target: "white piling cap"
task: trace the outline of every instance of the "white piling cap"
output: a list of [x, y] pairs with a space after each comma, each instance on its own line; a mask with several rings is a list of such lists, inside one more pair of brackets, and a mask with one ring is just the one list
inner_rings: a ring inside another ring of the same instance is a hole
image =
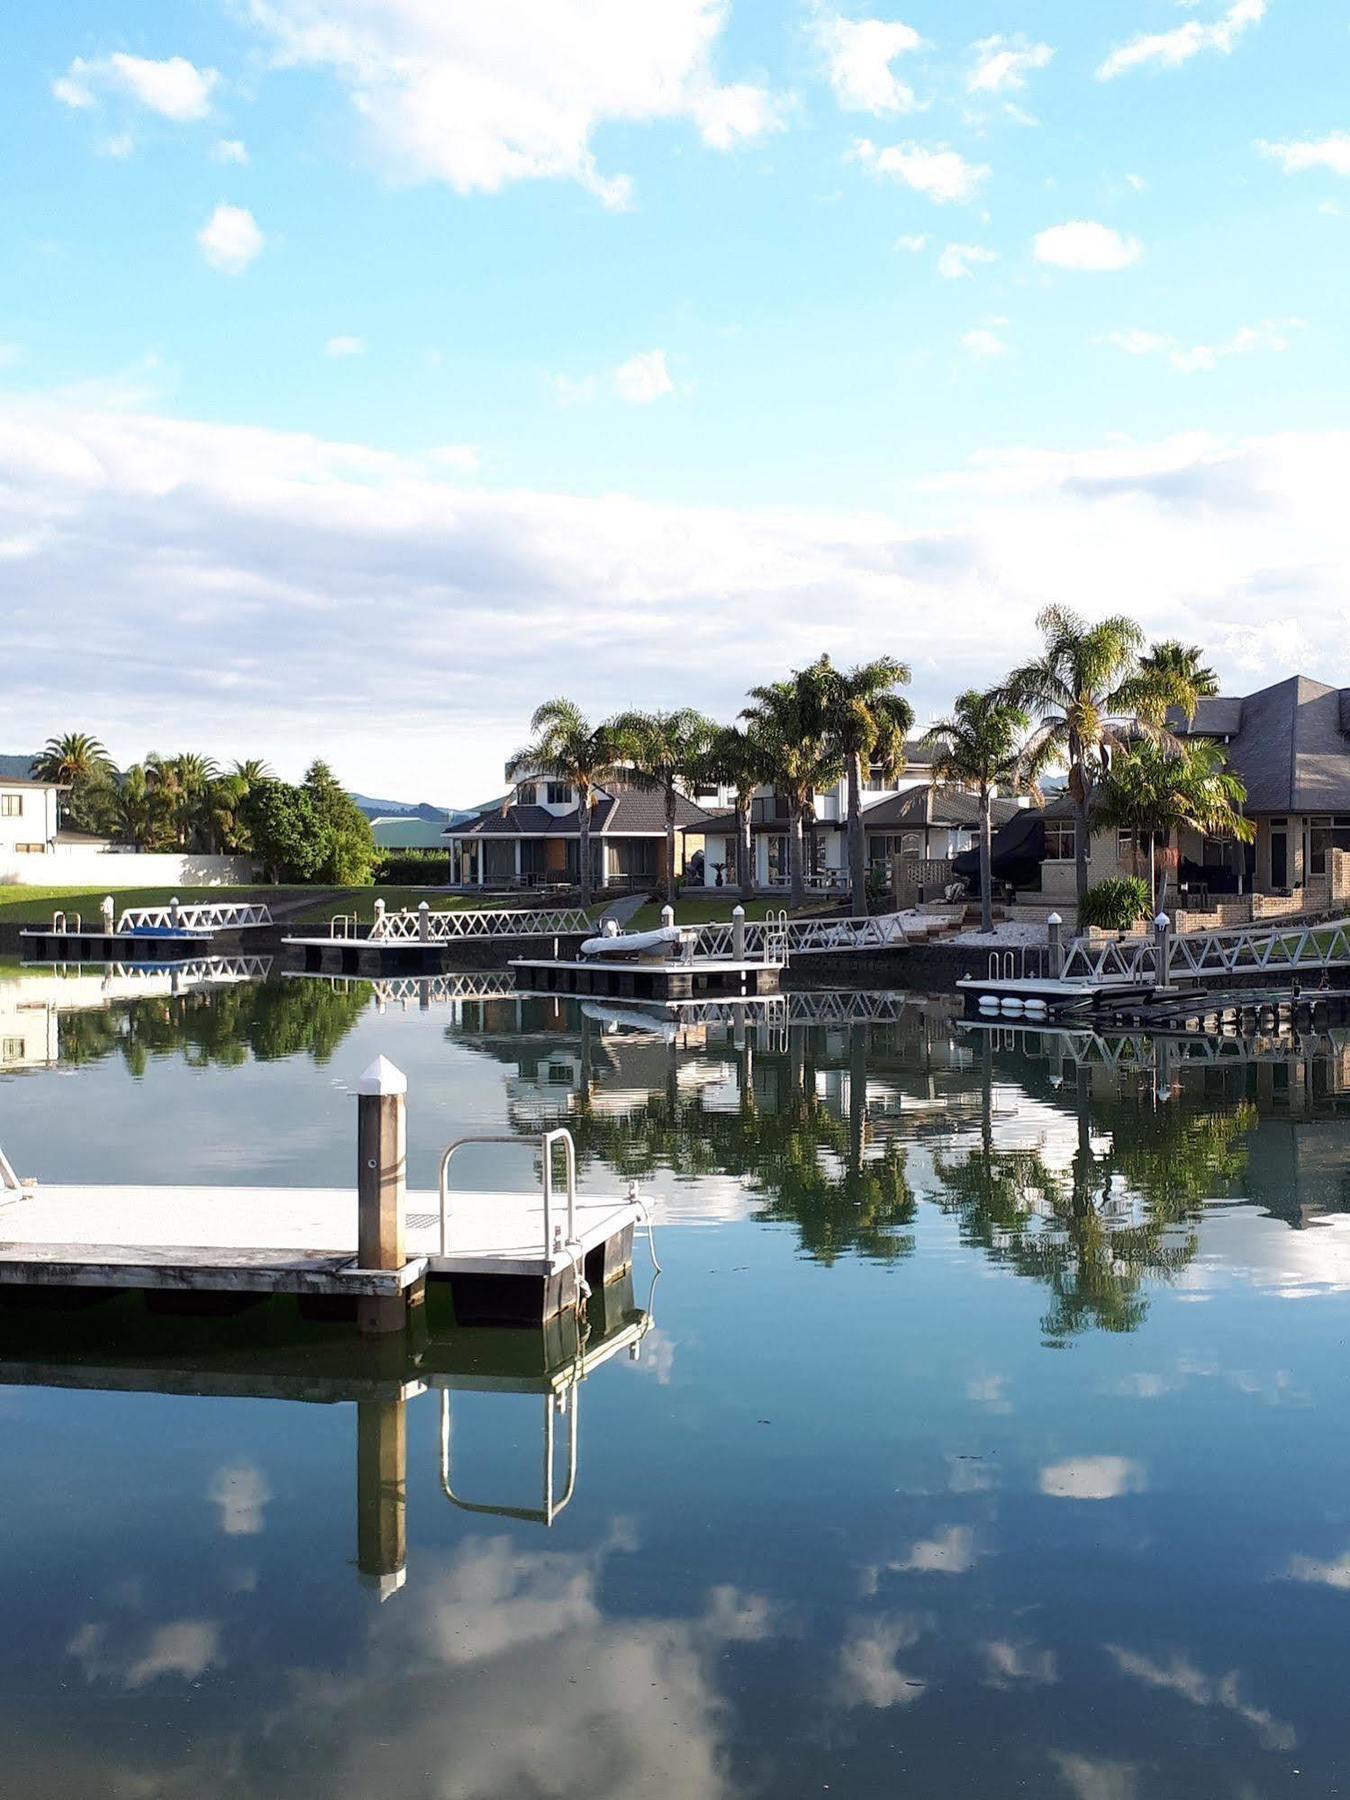
[[403, 1072], [381, 1054], [369, 1066], [356, 1083], [355, 1092], [361, 1096], [381, 1096], [405, 1095], [407, 1091], [407, 1079]]
[[1055, 911], [1048, 917], [1047, 924], [1051, 926], [1057, 926], [1062, 925], [1063, 921], [1062, 916]]
[[424, 912], [429, 912], [430, 910], [429, 901], [423, 900], [419, 905], [419, 911]]
[[1154, 926], [1160, 929], [1168, 927], [1171, 922], [1168, 916], [1165, 912], [1160, 911], [1155, 917], [1153, 921]]
[[743, 905], [737, 904], [733, 909], [732, 919], [745, 917], [745, 909]]

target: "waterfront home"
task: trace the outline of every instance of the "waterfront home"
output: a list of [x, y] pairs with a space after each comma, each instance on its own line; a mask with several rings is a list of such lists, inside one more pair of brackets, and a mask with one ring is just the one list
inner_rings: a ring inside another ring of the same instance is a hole
[[[580, 873], [580, 823], [577, 791], [568, 783], [541, 777], [520, 779], [504, 804], [498, 803], [446, 828], [441, 839], [450, 851], [452, 884], [493, 889], [576, 884]], [[596, 887], [656, 887], [666, 879], [666, 810], [662, 794], [614, 779], [595, 791], [589, 826], [592, 885]], [[683, 795], [677, 800], [676, 839], [677, 877], [702, 846], [701, 828], [709, 813]]]
[[[1245, 696], [1223, 696], [1201, 701], [1192, 722], [1177, 713], [1168, 718], [1169, 728], [1183, 739], [1206, 739], [1221, 745], [1228, 766], [1247, 790], [1244, 810], [1257, 832], [1249, 845], [1182, 832], [1174, 884], [1193, 905], [1256, 896], [1257, 912], [1312, 909], [1350, 898], [1342, 888], [1350, 869], [1350, 857], [1339, 861], [1335, 853], [1350, 853], [1350, 691], [1295, 675]], [[1072, 903], [1075, 896], [1075, 826], [1072, 803], [1066, 795], [1045, 808], [1041, 892], [1045, 898]], [[1089, 883], [1147, 870], [1148, 845], [1136, 845], [1131, 832], [1092, 833], [1089, 849]]]
[[20, 872], [30, 858], [49, 857], [56, 852], [61, 835], [58, 810], [60, 795], [66, 790], [62, 785], [23, 777], [0, 776], [0, 880], [35, 879], [32, 875], [22, 876]]
[[[878, 764], [871, 769], [864, 783], [862, 800], [869, 866], [888, 872], [895, 855], [921, 860], [946, 860], [978, 839], [979, 799], [951, 785], [934, 783], [931, 751], [915, 740], [908, 745], [905, 765], [899, 777], [888, 777]], [[848, 884], [848, 794], [844, 779], [816, 793], [805, 829], [805, 864], [808, 887], [843, 890]], [[786, 797], [769, 787], [759, 789], [750, 806], [754, 886], [763, 889], [787, 888], [789, 811]], [[725, 791], [718, 812], [698, 827], [705, 841], [704, 886], [738, 886], [736, 817]], [[995, 823], [1018, 809], [1014, 801], [997, 801]]]

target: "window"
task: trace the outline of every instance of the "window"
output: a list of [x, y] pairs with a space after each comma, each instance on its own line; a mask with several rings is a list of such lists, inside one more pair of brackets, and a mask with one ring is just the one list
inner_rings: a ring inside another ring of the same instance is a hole
[[786, 885], [789, 877], [788, 842], [787, 836], [783, 834], [773, 834], [768, 839], [768, 877], [770, 885]]
[[15, 1063], [23, 1060], [25, 1049], [25, 1042], [23, 1038], [15, 1036], [0, 1039], [0, 1061], [7, 1063]]
[[1117, 831], [1117, 859], [1119, 863], [1123, 864], [1133, 860], [1135, 853], [1135, 834], [1132, 829], [1122, 828]]
[[7, 793], [0, 796], [0, 816], [9, 817], [23, 816], [23, 795], [14, 793]]
[[1050, 861], [1072, 861], [1075, 857], [1075, 825], [1073, 820], [1048, 820], [1045, 825], [1045, 860]]
[[1326, 876], [1328, 870], [1328, 850], [1333, 849], [1350, 849], [1350, 817], [1311, 817], [1308, 821], [1308, 873], [1314, 877]]
[[872, 763], [869, 768], [864, 784], [864, 792], [885, 792], [894, 784], [887, 778], [882, 764]]
[[15, 844], [16, 853], [33, 854], [43, 854], [46, 848], [45, 844], [40, 842], [20, 843]]
[[546, 804], [553, 805], [570, 805], [572, 801], [572, 790], [569, 783], [556, 781], [549, 781], [546, 787]]

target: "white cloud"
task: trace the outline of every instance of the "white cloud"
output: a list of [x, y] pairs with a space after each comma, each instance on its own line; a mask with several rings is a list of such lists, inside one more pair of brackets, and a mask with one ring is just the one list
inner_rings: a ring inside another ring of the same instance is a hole
[[87, 1623], [76, 1632], [66, 1651], [80, 1666], [87, 1683], [109, 1681], [127, 1691], [136, 1691], [168, 1675], [192, 1683], [221, 1662], [219, 1625], [210, 1621], [184, 1618], [150, 1629], [139, 1642], [121, 1650], [110, 1645], [111, 1629], [103, 1623]]
[[832, 12], [817, 19], [817, 38], [825, 57], [827, 76], [838, 104], [845, 110], [879, 115], [904, 113], [914, 110], [918, 102], [912, 88], [898, 77], [892, 65], [901, 56], [919, 48], [923, 42], [918, 32], [904, 22], [876, 19], [850, 20]]
[[949, 243], [939, 255], [937, 267], [939, 275], [945, 279], [954, 280], [968, 277], [975, 266], [990, 264], [998, 260], [996, 253], [982, 246], [959, 243]]
[[272, 1498], [272, 1490], [264, 1475], [254, 1465], [240, 1464], [221, 1468], [212, 1478], [207, 1495], [219, 1510], [221, 1532], [228, 1536], [248, 1536], [260, 1534], [264, 1528], [264, 1513], [267, 1502]]
[[983, 1645], [986, 1667], [986, 1684], [1000, 1688], [1012, 1688], [1055, 1684], [1059, 1678], [1056, 1658], [1053, 1651], [1038, 1649], [1032, 1645], [1004, 1640], [992, 1640]]
[[1266, 1750], [1290, 1751], [1296, 1744], [1296, 1732], [1265, 1709], [1243, 1701], [1240, 1696], [1241, 1675], [1236, 1669], [1218, 1677], [1209, 1677], [1183, 1652], [1173, 1652], [1166, 1663], [1109, 1643], [1103, 1647], [1122, 1673], [1146, 1686], [1171, 1693], [1195, 1707], [1211, 1707], [1234, 1713], [1255, 1732]]
[[1146, 1485], [1144, 1469], [1137, 1462], [1121, 1456], [1097, 1455], [1070, 1459], [1041, 1469], [1038, 1484], [1041, 1493], [1053, 1497], [1082, 1501], [1104, 1501], [1143, 1490]]
[[243, 274], [264, 248], [265, 239], [249, 209], [221, 203], [198, 233], [197, 241], [207, 262], [220, 272], [231, 275]]
[[862, 1707], [884, 1710], [913, 1703], [923, 1695], [927, 1684], [896, 1666], [896, 1655], [918, 1643], [921, 1633], [919, 1622], [909, 1615], [898, 1615], [870, 1621], [852, 1630], [841, 1647], [834, 1689], [838, 1701], [847, 1708]]
[[212, 157], [215, 162], [227, 165], [247, 165], [250, 160], [245, 143], [237, 139], [219, 139], [213, 147]]
[[1290, 1579], [1327, 1586], [1338, 1591], [1350, 1591], [1350, 1549], [1339, 1557], [1331, 1560], [1319, 1560], [1301, 1555], [1292, 1558], [1287, 1574]]
[[905, 234], [896, 240], [896, 248], [912, 254], [920, 253], [926, 249], [929, 240], [925, 234]]
[[945, 147], [930, 148], [910, 143], [880, 148], [864, 138], [855, 144], [852, 155], [876, 176], [895, 179], [938, 204], [964, 204], [972, 201], [991, 172], [987, 166], [971, 164], [957, 152]]
[[1182, 373], [1212, 372], [1225, 360], [1261, 351], [1284, 352], [1290, 348], [1292, 332], [1303, 328], [1303, 321], [1296, 319], [1265, 320], [1258, 325], [1239, 328], [1231, 337], [1216, 344], [1185, 345], [1167, 335], [1136, 329], [1107, 333], [1106, 341], [1127, 354], [1138, 357], [1164, 353], [1173, 368]]
[[966, 1573], [974, 1566], [977, 1556], [973, 1532], [968, 1527], [951, 1526], [935, 1537], [915, 1542], [904, 1560], [896, 1565], [901, 1571], [958, 1575]]
[[1137, 1766], [1131, 1764], [1091, 1758], [1078, 1753], [1053, 1751], [1050, 1758], [1069, 1792], [1078, 1800], [1135, 1800], [1137, 1792]]
[[1139, 240], [1094, 221], [1072, 221], [1041, 231], [1034, 240], [1034, 254], [1037, 261], [1045, 265], [1079, 272], [1113, 272], [1129, 267], [1140, 259], [1143, 248]]
[[159, 61], [118, 53], [97, 60], [74, 59], [65, 74], [52, 84], [53, 95], [65, 105], [82, 110], [96, 106], [100, 92], [117, 94], [175, 123], [190, 123], [206, 118], [210, 110], [211, 96], [220, 79], [216, 69], [200, 69], [179, 55]]
[[593, 135], [603, 126], [688, 119], [711, 148], [725, 149], [782, 127], [782, 104], [757, 83], [719, 83], [712, 62], [728, 18], [725, 0], [550, 0], [494, 0], [491, 6], [454, 6], [427, 0], [248, 0], [249, 16], [268, 41], [276, 65], [324, 69], [346, 91], [376, 155], [397, 181], [443, 181], [459, 192], [496, 192], [514, 181], [547, 178], [576, 180], [613, 208], [631, 202], [630, 178], [600, 171], [592, 146]]
[[1167, 32], [1152, 34], [1140, 34], [1112, 51], [1097, 70], [1097, 79], [1107, 81], [1141, 67], [1152, 65], [1170, 69], [1181, 66], [1203, 51], [1230, 54], [1245, 33], [1263, 20], [1268, 9], [1268, 0], [1234, 0], [1226, 12], [1209, 24], [1192, 20]]
[[631, 404], [646, 405], [674, 392], [674, 383], [669, 372], [664, 351], [659, 348], [636, 354], [620, 365], [613, 373], [613, 387], [619, 398]]
[[[902, 518], [880, 509], [655, 505], [618, 492], [591, 496], [465, 482], [460, 467], [363, 443], [160, 416], [122, 382], [106, 396], [0, 396], [0, 600], [12, 653], [31, 674], [9, 705], [11, 734], [39, 743], [75, 714], [127, 761], [169, 740], [195, 741], [224, 759], [257, 752], [294, 777], [319, 753], [364, 790], [396, 792], [411, 753], [426, 763], [429, 791], [464, 803], [492, 790], [534, 707], [567, 666], [578, 703], [601, 718], [623, 700], [649, 707], [689, 703], [728, 718], [742, 705], [749, 668], [789, 668], [817, 654], [823, 616], [835, 659], [863, 661], [897, 606], [942, 621], [940, 653], [916, 670], [911, 699], [922, 717], [948, 710], [953, 692], [991, 685], [1017, 658], [1042, 604], [1068, 603], [1134, 613], [1149, 634], [1205, 643], [1224, 683], [1279, 679], [1312, 654], [1326, 680], [1350, 680], [1338, 653], [1350, 573], [1350, 520], [1341, 491], [1350, 431], [1243, 438], [1197, 433], [1060, 452], [1005, 447], [910, 484]], [[360, 712], [334, 715], [333, 692], [358, 693]]]
[[1278, 161], [1286, 174], [1295, 174], [1321, 168], [1340, 176], [1350, 178], [1350, 132], [1335, 131], [1320, 139], [1308, 139], [1277, 143], [1258, 141], [1258, 149], [1265, 155]]
[[997, 34], [979, 41], [973, 46], [974, 60], [966, 81], [967, 92], [1001, 94], [1022, 90], [1025, 86], [1028, 74], [1046, 68], [1055, 53], [1050, 45], [1042, 43], [1031, 44], [1023, 37], [1009, 37]]
[[964, 333], [960, 340], [961, 346], [969, 355], [978, 360], [994, 360], [1007, 354], [1008, 344], [995, 331], [987, 327], [975, 327]]
[[135, 139], [131, 131], [123, 131], [102, 140], [96, 146], [97, 153], [113, 160], [126, 160], [134, 153], [136, 146]]
[[359, 336], [339, 335], [328, 338], [325, 347], [325, 355], [334, 359], [344, 359], [364, 356], [367, 347], [365, 339]]

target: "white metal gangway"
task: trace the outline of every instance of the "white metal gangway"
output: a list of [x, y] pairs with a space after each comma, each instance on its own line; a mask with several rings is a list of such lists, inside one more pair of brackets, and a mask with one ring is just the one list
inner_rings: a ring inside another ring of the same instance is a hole
[[[433, 910], [426, 902], [417, 908], [387, 912], [382, 901], [377, 900], [370, 936], [374, 941], [443, 943], [457, 940], [502, 937], [548, 937], [586, 933], [592, 928], [586, 912], [580, 907], [521, 909]], [[355, 935], [353, 919], [351, 929], [335, 933], [340, 936]]]
[[270, 910], [266, 904], [247, 902], [227, 902], [184, 905], [174, 899], [166, 905], [126, 909], [121, 914], [116, 927], [118, 934], [147, 930], [180, 930], [190, 932], [229, 930], [274, 924]]
[[1154, 982], [1161, 984], [1180, 978], [1202, 979], [1225, 974], [1293, 974], [1350, 966], [1350, 918], [1322, 923], [1285, 926], [1250, 925], [1178, 936], [1159, 928], [1146, 937], [1117, 942], [1095, 942], [1079, 937], [1067, 951], [1060, 974], [1063, 980]]
[[[752, 956], [768, 955], [768, 948], [785, 948], [790, 955], [864, 951], [897, 948], [926, 941], [943, 920], [919, 920], [915, 916], [896, 913], [844, 918], [790, 919], [781, 911], [761, 921], [748, 921], [743, 925], [746, 954]], [[733, 954], [735, 926], [729, 921], [697, 926], [697, 955], [729, 957]]]

